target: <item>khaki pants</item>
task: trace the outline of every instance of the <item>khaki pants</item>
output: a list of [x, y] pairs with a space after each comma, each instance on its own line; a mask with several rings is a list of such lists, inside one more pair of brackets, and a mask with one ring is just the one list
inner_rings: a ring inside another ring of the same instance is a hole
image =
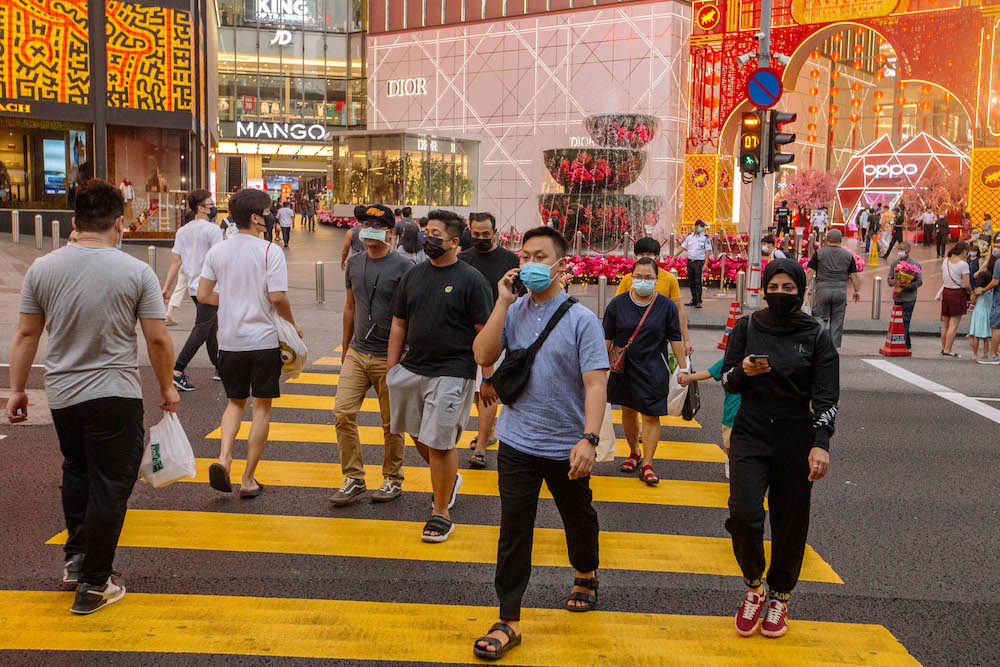
[[334, 414], [342, 471], [345, 477], [361, 480], [365, 477], [362, 452], [356, 422], [356, 416], [369, 389], [374, 387], [378, 396], [385, 444], [383, 468], [383, 477], [403, 481], [402, 467], [405, 443], [403, 435], [395, 435], [390, 432], [390, 413], [389, 392], [385, 381], [386, 371], [386, 358], [358, 352], [352, 348], [346, 354], [339, 378], [335, 403]]

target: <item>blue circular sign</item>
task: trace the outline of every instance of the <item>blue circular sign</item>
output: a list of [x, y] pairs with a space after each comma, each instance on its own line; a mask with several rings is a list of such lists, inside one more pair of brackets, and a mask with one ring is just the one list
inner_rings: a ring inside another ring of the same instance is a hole
[[760, 68], [752, 73], [747, 84], [747, 95], [752, 104], [761, 110], [773, 107], [781, 97], [783, 89], [778, 73], [769, 68]]

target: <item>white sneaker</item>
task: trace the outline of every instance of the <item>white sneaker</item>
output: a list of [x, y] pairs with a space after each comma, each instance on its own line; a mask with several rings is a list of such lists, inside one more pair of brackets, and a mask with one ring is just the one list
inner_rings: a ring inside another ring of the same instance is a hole
[[90, 614], [121, 599], [125, 594], [126, 590], [117, 576], [111, 575], [102, 588], [82, 583], [78, 585], [74, 603], [71, 608], [72, 612], [78, 614]]
[[985, 365], [1000, 365], [1000, 355], [993, 357], [985, 356], [977, 360], [977, 363]]
[[456, 476], [456, 480], [454, 484], [450, 500], [449, 499], [448, 509], [452, 509], [456, 503], [457, 499], [458, 492], [462, 485], [463, 481], [462, 475], [459, 472]]
[[730, 477], [729, 459], [727, 457], [724, 463], [724, 474], [726, 479], [729, 479]]

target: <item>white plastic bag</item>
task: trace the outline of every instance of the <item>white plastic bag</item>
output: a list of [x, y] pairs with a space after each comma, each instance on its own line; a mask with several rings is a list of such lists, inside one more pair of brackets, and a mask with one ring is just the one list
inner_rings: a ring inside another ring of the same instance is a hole
[[291, 379], [296, 379], [306, 366], [308, 351], [303, 341], [299, 336], [292, 324], [279, 315], [276, 317], [279, 342], [283, 364], [282, 369]]
[[613, 425], [611, 404], [606, 404], [605, 415], [599, 435], [600, 439], [596, 452], [596, 462], [604, 462], [613, 461], [616, 445], [616, 439]]
[[141, 476], [155, 488], [163, 487], [184, 478], [194, 478], [196, 474], [195, 457], [187, 436], [175, 413], [164, 413], [163, 420], [150, 428], [150, 437], [145, 449], [140, 467]]
[[688, 358], [685, 368], [681, 369], [679, 366], [672, 372], [669, 380], [668, 393], [668, 416], [681, 417], [688, 391], [688, 387], [681, 387], [678, 381], [678, 372], [682, 370], [687, 372], [690, 367], [690, 361]]

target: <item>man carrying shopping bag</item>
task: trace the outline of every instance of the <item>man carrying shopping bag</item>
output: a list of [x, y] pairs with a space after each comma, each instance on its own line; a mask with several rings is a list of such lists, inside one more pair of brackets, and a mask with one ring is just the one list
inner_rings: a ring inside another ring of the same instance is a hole
[[68, 532], [62, 582], [77, 585], [72, 613], [89, 614], [123, 598], [126, 589], [111, 569], [129, 498], [138, 475], [144, 440], [142, 395], [137, 361], [136, 322], [140, 323], [162, 398], [161, 409], [174, 413], [180, 400], [172, 382], [173, 345], [165, 325], [165, 311], [157, 277], [148, 265], [115, 248], [122, 238], [124, 202], [120, 190], [103, 180], [91, 179], [76, 192], [74, 226], [79, 240], [34, 261], [24, 278], [18, 323], [10, 354], [11, 393], [7, 405], [7, 417], [13, 424], [28, 419], [28, 402], [25, 387], [43, 328], [49, 333], [45, 372], [46, 391], [63, 457], [62, 499]]

